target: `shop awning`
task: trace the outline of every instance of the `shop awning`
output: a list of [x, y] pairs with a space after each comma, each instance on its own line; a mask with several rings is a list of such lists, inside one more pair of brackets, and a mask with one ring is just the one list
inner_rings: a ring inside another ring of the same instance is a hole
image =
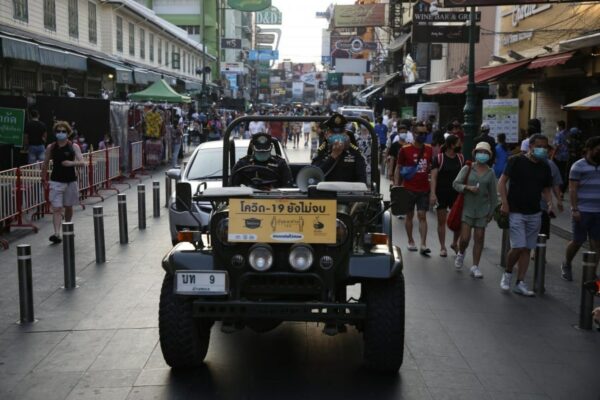
[[90, 60], [94, 62], [98, 63], [114, 70], [116, 77], [116, 83], [125, 84], [133, 84], [133, 78], [132, 69], [121, 64], [111, 61], [92, 57]]
[[0, 35], [2, 50], [2, 54], [3, 58], [17, 59], [39, 63], [39, 47], [37, 44], [26, 41], [13, 38], [6, 36]]
[[562, 65], [569, 61], [573, 56], [575, 52], [571, 50], [571, 52], [562, 53], [543, 56], [535, 58], [527, 67], [527, 69], [535, 69], [549, 67], [558, 65]]
[[425, 86], [431, 83], [432, 82], [424, 82], [426, 83], [421, 83], [415, 84], [405, 89], [405, 94], [419, 94], [419, 90]]
[[562, 107], [564, 110], [581, 111], [600, 111], [600, 93], [587, 97]]
[[[532, 61], [528, 59], [517, 62], [490, 67], [485, 67], [481, 68], [475, 72], [475, 83], [483, 83], [495, 80], [511, 72], [524, 67]], [[464, 77], [457, 78], [435, 88], [424, 88], [423, 92], [428, 95], [451, 94], [465, 94], [468, 81], [468, 76], [462, 76]]]
[[403, 34], [397, 38], [389, 45], [388, 50], [390, 52], [395, 52], [401, 49], [404, 45], [410, 38], [411, 37], [411, 33], [407, 33]]
[[87, 71], [87, 57], [76, 54], [66, 51], [43, 46], [39, 46], [39, 63], [42, 65], [63, 69], [67, 69], [83, 71]]
[[368, 98], [377, 93], [381, 91], [385, 88], [385, 85], [376, 85], [368, 92], [358, 96], [361, 99], [367, 100]]

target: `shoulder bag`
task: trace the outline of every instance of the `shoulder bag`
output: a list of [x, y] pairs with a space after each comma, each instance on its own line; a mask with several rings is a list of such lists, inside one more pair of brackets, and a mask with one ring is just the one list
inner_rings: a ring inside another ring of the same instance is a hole
[[[455, 201], [452, 206], [447, 218], [447, 225], [450, 230], [455, 231], [459, 231], [461, 227], [463, 209], [464, 205], [464, 189], [457, 197]], [[471, 163], [467, 160], [467, 164], [469, 168], [464, 179], [463, 184], [466, 185], [470, 174], [472, 169]]]

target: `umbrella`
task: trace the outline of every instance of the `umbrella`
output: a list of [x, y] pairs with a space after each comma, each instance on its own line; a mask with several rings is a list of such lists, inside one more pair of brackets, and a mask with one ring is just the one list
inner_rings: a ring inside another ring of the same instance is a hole
[[562, 107], [564, 110], [583, 111], [600, 111], [600, 93], [587, 97]]
[[153, 101], [158, 102], [181, 103], [189, 103], [191, 100], [189, 96], [182, 95], [178, 93], [168, 85], [165, 81], [161, 79], [155, 82], [150, 86], [144, 90], [134, 93], [129, 96], [129, 99], [135, 101]]

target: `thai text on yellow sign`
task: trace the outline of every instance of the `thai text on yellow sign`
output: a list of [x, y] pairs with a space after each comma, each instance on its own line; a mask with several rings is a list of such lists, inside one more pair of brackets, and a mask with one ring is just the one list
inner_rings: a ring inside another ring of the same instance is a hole
[[336, 242], [336, 212], [337, 208], [335, 200], [289, 199], [229, 199], [229, 216], [228, 241], [233, 242], [293, 243], [297, 242], [327, 244], [332, 244]]

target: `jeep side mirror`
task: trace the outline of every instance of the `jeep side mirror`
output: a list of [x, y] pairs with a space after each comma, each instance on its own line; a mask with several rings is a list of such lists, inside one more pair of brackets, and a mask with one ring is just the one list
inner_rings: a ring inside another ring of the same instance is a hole
[[176, 209], [181, 211], [186, 210], [191, 210], [192, 202], [191, 184], [187, 182], [178, 182], [176, 185]]
[[179, 168], [172, 168], [166, 171], [166, 175], [170, 178], [178, 181], [181, 177], [181, 169]]

